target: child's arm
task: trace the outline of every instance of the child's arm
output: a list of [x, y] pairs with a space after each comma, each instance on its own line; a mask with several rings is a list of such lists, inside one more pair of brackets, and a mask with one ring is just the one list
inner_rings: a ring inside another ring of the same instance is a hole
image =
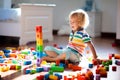
[[91, 41], [86, 43], [92, 52], [93, 56], [93, 59], [97, 59], [97, 56], [96, 51], [92, 42]]

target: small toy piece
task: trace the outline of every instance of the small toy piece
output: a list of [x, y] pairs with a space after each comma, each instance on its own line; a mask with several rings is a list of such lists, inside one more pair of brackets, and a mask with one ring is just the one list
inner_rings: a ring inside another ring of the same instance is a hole
[[112, 59], [113, 55], [111, 54], [109, 54], [109, 59]]
[[52, 80], [58, 80], [58, 77], [54, 75], [49, 75], [49, 79]]
[[57, 73], [53, 74], [58, 77], [58, 80], [62, 79], [62, 75], [61, 75]]
[[30, 60], [25, 60], [24, 63], [24, 65], [29, 65], [33, 62]]
[[112, 66], [112, 71], [116, 71], [117, 69], [117, 67], [116, 66]]
[[60, 60], [56, 60], [56, 66], [59, 66], [60, 62]]
[[28, 74], [32, 71], [30, 69], [26, 69], [25, 72], [25, 74]]
[[36, 69], [31, 69], [30, 72], [31, 74], [35, 74], [36, 73]]
[[87, 71], [85, 75], [86, 79], [87, 80], [94, 80], [94, 76], [91, 70], [87, 69]]
[[100, 74], [96, 74], [96, 80], [100, 80]]
[[91, 63], [90, 62], [88, 66], [90, 67], [88, 68], [93, 68], [93, 64]]
[[120, 59], [120, 54], [114, 54], [114, 58], [116, 59]]
[[3, 72], [5, 72], [9, 70], [9, 67], [7, 66], [2, 66], [1, 68], [0, 66], [0, 71]]
[[41, 67], [37, 67], [36, 70], [36, 72], [41, 72], [45, 70]]
[[120, 66], [120, 60], [115, 60], [115, 64], [119, 66]]
[[64, 67], [57, 66], [53, 66], [49, 69], [52, 70], [54, 72], [63, 72], [64, 71]]
[[39, 80], [44, 80], [44, 75], [39, 75], [41, 76], [37, 76], [36, 79]]
[[42, 66], [45, 72], [47, 72], [51, 69], [50, 68], [49, 66]]
[[16, 65], [16, 70], [20, 70], [22, 67], [21, 65]]
[[69, 65], [68, 63], [68, 68], [73, 70], [74, 71], [78, 71], [79, 69], [79, 71], [83, 68], [77, 65], [74, 65], [70, 63]]
[[10, 70], [16, 70], [16, 65], [10, 65]]
[[44, 80], [49, 80], [49, 75], [51, 74], [45, 74], [44, 76]]

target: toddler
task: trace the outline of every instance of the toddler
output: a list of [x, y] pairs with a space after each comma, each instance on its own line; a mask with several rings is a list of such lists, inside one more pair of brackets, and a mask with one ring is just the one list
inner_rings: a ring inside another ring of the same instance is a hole
[[70, 27], [72, 30], [70, 34], [68, 44], [66, 48], [62, 49], [58, 49], [52, 46], [46, 46], [44, 51], [46, 52], [47, 56], [46, 56], [41, 59], [48, 61], [64, 60], [68, 60], [73, 63], [77, 63], [80, 62], [81, 56], [82, 58], [82, 53], [83, 53], [85, 48], [88, 46], [90, 49], [92, 53], [93, 57], [93, 59], [97, 59], [97, 55], [93, 44], [90, 37], [86, 31], [85, 32], [85, 28], [88, 26], [89, 22], [89, 18], [88, 15], [84, 10], [80, 9], [73, 11], [69, 14], [69, 21]]

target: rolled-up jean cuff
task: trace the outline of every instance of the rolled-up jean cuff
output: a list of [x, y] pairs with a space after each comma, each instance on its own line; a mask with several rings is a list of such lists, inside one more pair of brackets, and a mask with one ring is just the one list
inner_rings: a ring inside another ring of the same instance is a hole
[[62, 52], [62, 50], [60, 49], [58, 49], [52, 46], [46, 46], [44, 49], [44, 51], [53, 51], [57, 53], [57, 54], [61, 54]]

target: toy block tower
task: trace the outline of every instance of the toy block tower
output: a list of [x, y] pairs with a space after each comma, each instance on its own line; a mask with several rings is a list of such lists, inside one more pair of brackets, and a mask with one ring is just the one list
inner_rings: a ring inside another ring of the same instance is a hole
[[40, 66], [41, 61], [40, 57], [41, 59], [43, 52], [43, 45], [42, 32], [42, 26], [36, 26], [36, 45], [37, 57], [37, 65]]

